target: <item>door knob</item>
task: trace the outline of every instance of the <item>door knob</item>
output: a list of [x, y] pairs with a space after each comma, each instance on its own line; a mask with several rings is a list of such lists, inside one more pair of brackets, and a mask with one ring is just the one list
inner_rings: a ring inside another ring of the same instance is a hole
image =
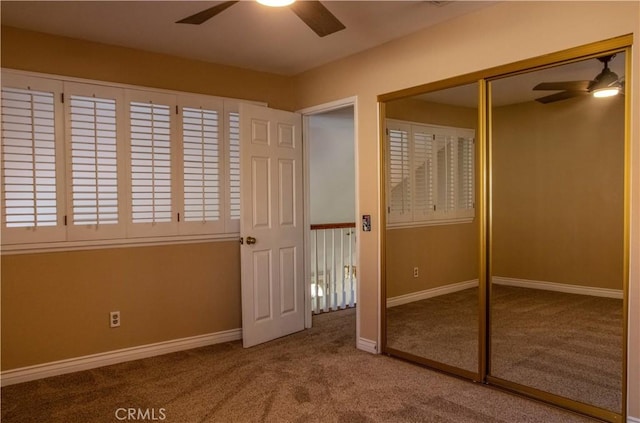
[[246, 239], [246, 243], [249, 245], [255, 244], [257, 240], [253, 237], [249, 236]]

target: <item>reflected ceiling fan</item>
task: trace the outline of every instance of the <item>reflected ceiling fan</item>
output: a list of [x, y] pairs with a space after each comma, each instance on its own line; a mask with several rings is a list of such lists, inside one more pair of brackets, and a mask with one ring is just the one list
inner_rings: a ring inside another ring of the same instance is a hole
[[[319, 1], [315, 0], [294, 1], [278, 0], [269, 2], [269, 0], [258, 0], [259, 3], [271, 6], [278, 7], [287, 6], [308, 26], [319, 36], [323, 37], [347, 28]], [[178, 21], [176, 23], [199, 25], [212, 18], [238, 2], [239, 1], [226, 1], [221, 3]]]
[[544, 82], [535, 86], [532, 90], [558, 91], [562, 90], [561, 92], [534, 99], [537, 101], [544, 104], [550, 103], [567, 99], [574, 97], [592, 94], [596, 97], [604, 97], [616, 95], [621, 92], [624, 84], [624, 77], [619, 79], [618, 75], [609, 69], [608, 64], [615, 56], [615, 54], [596, 58], [604, 65], [602, 71], [592, 80], [573, 81], [551, 82]]

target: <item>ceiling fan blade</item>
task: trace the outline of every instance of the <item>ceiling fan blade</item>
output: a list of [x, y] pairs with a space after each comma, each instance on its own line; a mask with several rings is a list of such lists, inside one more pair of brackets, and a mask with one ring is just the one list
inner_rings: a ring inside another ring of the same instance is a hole
[[587, 90], [591, 81], [583, 80], [585, 81], [572, 81], [550, 82], [544, 82], [537, 85], [532, 90], [545, 90], [554, 91], [559, 90], [574, 91], [578, 91]]
[[323, 37], [347, 28], [319, 1], [315, 0], [307, 0], [305, 1], [298, 1], [289, 6], [292, 11], [308, 26], [319, 36]]
[[534, 99], [537, 101], [544, 104], [563, 100], [575, 97], [589, 94], [588, 91], [564, 91], [550, 95]]
[[224, 2], [195, 14], [178, 21], [175, 23], [181, 23], [199, 25], [210, 19], [233, 5], [239, 1], [226, 1]]

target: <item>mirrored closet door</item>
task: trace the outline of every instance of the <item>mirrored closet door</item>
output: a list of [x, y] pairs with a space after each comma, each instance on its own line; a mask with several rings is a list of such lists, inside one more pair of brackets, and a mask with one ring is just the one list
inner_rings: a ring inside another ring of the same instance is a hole
[[383, 247], [383, 353], [550, 403], [609, 422], [624, 422], [626, 410], [626, 361], [629, 207], [629, 80], [629, 35], [455, 78], [381, 95], [384, 218]]
[[[621, 51], [544, 69], [490, 81], [491, 243], [490, 252], [490, 356], [489, 375], [530, 390], [542, 398], [548, 393], [616, 413], [622, 413], [623, 353], [624, 234], [625, 98], [621, 93], [625, 69], [625, 53]], [[612, 90], [612, 96], [599, 98], [593, 95], [595, 84], [605, 78], [604, 87]], [[527, 101], [512, 101], [519, 94], [534, 97]]]
[[479, 360], [479, 337], [478, 222], [475, 205], [477, 194], [476, 138], [478, 130], [478, 83], [470, 83], [387, 102], [385, 107], [387, 220], [386, 225], [386, 344], [388, 349], [418, 361], [477, 379]]

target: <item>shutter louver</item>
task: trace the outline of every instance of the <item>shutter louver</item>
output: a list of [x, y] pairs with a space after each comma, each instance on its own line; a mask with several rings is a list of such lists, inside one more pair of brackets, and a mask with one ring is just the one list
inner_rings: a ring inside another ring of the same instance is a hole
[[133, 223], [154, 223], [171, 222], [172, 218], [171, 165], [170, 117], [170, 106], [148, 103], [130, 102], [131, 139], [131, 170], [132, 202], [131, 207]]
[[229, 202], [230, 218], [233, 220], [240, 220], [240, 118], [239, 113], [233, 113], [235, 112], [229, 114], [229, 147], [228, 151], [229, 161]]
[[184, 222], [207, 222], [220, 220], [220, 178], [219, 117], [217, 111], [182, 107], [183, 121], [183, 161], [184, 183]]
[[456, 152], [457, 146], [455, 137], [449, 136], [446, 143], [447, 169], [446, 199], [445, 208], [447, 212], [456, 210], [456, 182], [458, 178], [457, 171], [457, 156]]
[[54, 93], [2, 87], [2, 145], [4, 208], [4, 226], [8, 228], [57, 226], [57, 211], [56, 149], [55, 130]]
[[72, 95], [70, 99], [71, 140], [72, 204], [73, 225], [93, 225], [118, 224], [118, 185], [117, 162], [116, 109], [116, 100]]
[[457, 208], [461, 210], [469, 210], [474, 208], [474, 176], [473, 172], [474, 164], [474, 138], [458, 137], [458, 174], [459, 176], [457, 189], [458, 197], [458, 203]]
[[403, 216], [411, 212], [411, 177], [409, 157], [409, 135], [408, 131], [389, 128], [389, 187], [390, 191], [389, 200], [389, 208], [388, 212], [391, 220], [397, 220], [391, 218]]

